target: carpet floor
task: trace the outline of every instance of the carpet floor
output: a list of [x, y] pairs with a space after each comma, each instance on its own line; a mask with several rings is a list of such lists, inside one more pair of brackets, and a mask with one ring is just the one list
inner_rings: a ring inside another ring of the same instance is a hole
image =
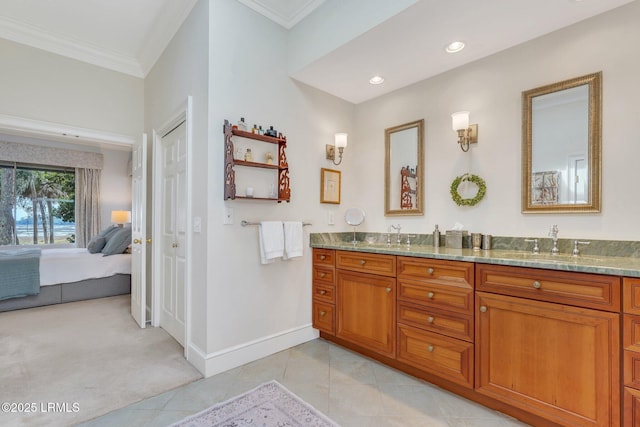
[[0, 420], [1, 426], [68, 426], [90, 419], [201, 378], [201, 374], [184, 359], [182, 347], [161, 328], [140, 329], [129, 314], [130, 297], [127, 295], [0, 313], [0, 403], [9, 402], [13, 407], [3, 405]]

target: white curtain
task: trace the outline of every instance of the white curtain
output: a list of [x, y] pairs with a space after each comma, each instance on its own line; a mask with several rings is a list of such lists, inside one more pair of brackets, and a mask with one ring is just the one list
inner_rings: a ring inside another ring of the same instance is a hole
[[75, 189], [75, 211], [76, 233], [76, 247], [85, 247], [92, 236], [99, 232], [101, 223], [100, 214], [100, 187], [101, 169], [96, 169], [76, 168]]

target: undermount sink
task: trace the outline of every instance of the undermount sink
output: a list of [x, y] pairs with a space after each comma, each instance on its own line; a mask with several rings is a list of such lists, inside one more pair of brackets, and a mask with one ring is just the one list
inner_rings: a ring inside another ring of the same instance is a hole
[[573, 256], [568, 254], [553, 255], [544, 253], [542, 254], [534, 254], [530, 252], [509, 252], [504, 254], [506, 258], [544, 262], [559, 263], [574, 263], [582, 261], [589, 262], [599, 262], [603, 259], [586, 255]]

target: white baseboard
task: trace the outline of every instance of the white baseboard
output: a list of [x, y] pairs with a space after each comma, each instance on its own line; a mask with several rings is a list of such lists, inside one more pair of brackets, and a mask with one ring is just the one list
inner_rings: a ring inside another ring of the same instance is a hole
[[270, 355], [309, 341], [318, 338], [319, 334], [310, 324], [304, 326], [285, 331], [213, 353], [205, 354], [198, 348], [191, 346], [188, 359], [206, 378]]

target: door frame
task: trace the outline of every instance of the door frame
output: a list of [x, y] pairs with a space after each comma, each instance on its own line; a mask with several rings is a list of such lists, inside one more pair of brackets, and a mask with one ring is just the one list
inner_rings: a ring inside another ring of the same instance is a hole
[[[191, 264], [192, 254], [192, 207], [193, 203], [192, 168], [192, 131], [193, 121], [192, 96], [188, 96], [184, 103], [176, 110], [162, 126], [157, 129], [153, 128], [153, 176], [152, 180], [153, 208], [152, 219], [154, 236], [159, 236], [161, 223], [160, 216], [162, 211], [161, 202], [161, 149], [162, 138], [184, 120], [186, 128], [187, 170], [187, 180], [186, 197], [187, 201], [186, 214], [186, 264], [185, 303], [184, 311], [185, 315], [185, 334], [184, 357], [188, 359], [191, 345], [191, 308], [192, 268]], [[152, 305], [151, 322], [154, 327], [160, 326], [160, 311], [161, 303], [160, 299], [161, 291], [159, 281], [153, 280], [160, 275], [160, 245], [152, 245]]]

